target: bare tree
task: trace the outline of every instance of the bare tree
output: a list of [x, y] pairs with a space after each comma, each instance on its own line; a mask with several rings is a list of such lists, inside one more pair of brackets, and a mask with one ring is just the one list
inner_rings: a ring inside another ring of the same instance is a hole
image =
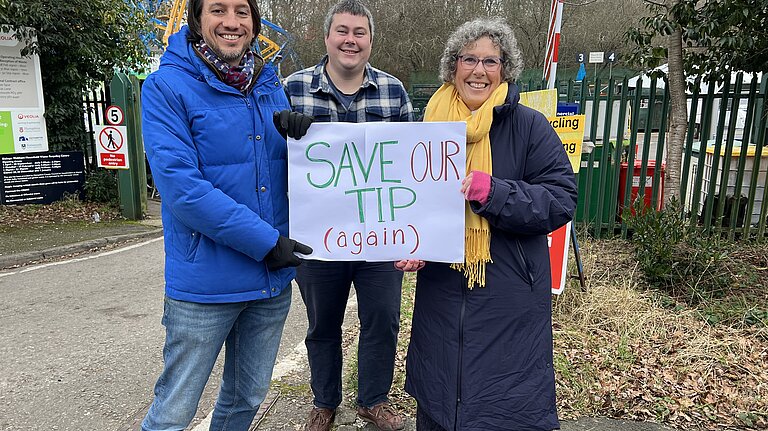
[[[668, 36], [668, 82], [670, 98], [670, 128], [667, 146], [666, 171], [664, 179], [664, 195], [667, 199], [678, 198], [680, 191], [681, 171], [683, 148], [687, 130], [687, 117], [685, 83], [685, 76], [683, 64], [683, 44], [682, 27], [676, 25], [673, 30]], [[666, 0], [666, 4], [669, 12], [680, 0]], [[674, 15], [671, 20], [675, 21]]]
[[527, 69], [543, 69], [547, 38], [548, 25], [550, 17], [550, 0], [526, 0], [521, 2], [511, 1], [506, 1], [500, 13], [514, 30], [523, 56], [524, 64]]
[[[439, 59], [448, 37], [460, 24], [477, 17], [503, 17], [516, 33], [526, 69], [543, 69], [550, 5], [549, 0], [368, 0], [365, 2], [373, 13], [376, 25], [371, 64], [395, 75], [408, 85], [415, 74], [431, 76], [436, 83]], [[564, 13], [560, 52], [561, 64], [565, 66], [575, 66], [575, 53], [592, 50], [621, 50], [621, 36], [628, 26], [636, 24], [640, 16], [645, 13], [641, 0], [574, 0], [587, 6], [567, 4]], [[265, 17], [287, 29], [295, 38], [295, 47], [305, 66], [313, 65], [325, 54], [323, 26], [326, 11], [337, 0], [266, 0], [261, 5]]]
[[582, 5], [578, 3], [569, 3], [564, 6], [560, 52], [560, 65], [565, 67], [574, 68], [578, 67], [577, 54], [591, 51], [616, 52], [620, 54], [626, 53], [624, 34], [629, 27], [636, 26], [639, 22], [641, 17], [647, 16], [648, 12], [642, 0], [598, 0], [588, 2]]

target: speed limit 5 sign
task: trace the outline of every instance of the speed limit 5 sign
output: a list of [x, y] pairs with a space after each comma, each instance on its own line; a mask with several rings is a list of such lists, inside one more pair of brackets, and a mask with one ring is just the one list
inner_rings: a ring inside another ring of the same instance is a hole
[[115, 105], [111, 105], [106, 109], [105, 114], [106, 120], [110, 125], [117, 126], [121, 125], [123, 121], [124, 117], [123, 111], [119, 106]]

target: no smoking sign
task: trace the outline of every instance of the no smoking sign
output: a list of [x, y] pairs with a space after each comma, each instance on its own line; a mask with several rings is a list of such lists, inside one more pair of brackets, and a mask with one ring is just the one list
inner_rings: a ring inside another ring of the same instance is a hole
[[97, 145], [96, 144], [98, 166], [109, 169], [129, 169], [128, 157], [126, 141], [127, 131], [127, 126], [96, 126], [95, 130]]

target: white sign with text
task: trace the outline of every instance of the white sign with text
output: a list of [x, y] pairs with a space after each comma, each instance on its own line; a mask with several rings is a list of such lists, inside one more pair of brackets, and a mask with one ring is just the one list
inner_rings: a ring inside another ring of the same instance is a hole
[[589, 62], [590, 64], [594, 63], [601, 64], [604, 62], [604, 52], [590, 52], [589, 55]]
[[461, 122], [383, 123], [314, 123], [301, 141], [288, 138], [290, 237], [314, 248], [311, 259], [349, 261], [353, 260], [384, 261], [404, 259], [418, 259], [442, 262], [463, 262], [465, 201], [460, 191], [461, 181], [465, 176], [466, 123]]
[[97, 166], [109, 169], [130, 169], [129, 165], [127, 141], [127, 126], [122, 126], [101, 125], [94, 127], [97, 143], [96, 148], [98, 157], [97, 162]]
[[8, 154], [42, 152], [48, 151], [48, 139], [44, 113], [45, 112], [39, 56], [37, 54], [22, 56], [22, 51], [27, 45], [19, 39], [14, 32], [0, 32], [0, 154]]

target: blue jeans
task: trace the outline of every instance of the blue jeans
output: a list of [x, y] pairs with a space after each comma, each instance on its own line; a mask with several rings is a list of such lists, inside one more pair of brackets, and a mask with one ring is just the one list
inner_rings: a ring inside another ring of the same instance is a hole
[[350, 287], [354, 284], [357, 297], [360, 328], [358, 351], [358, 405], [369, 407], [388, 400], [388, 395], [392, 382], [399, 327], [401, 292], [403, 273], [395, 269], [392, 262], [334, 262], [306, 260], [297, 269], [297, 280], [307, 311], [309, 327], [305, 341], [311, 373], [311, 386], [314, 397], [314, 406], [335, 409], [342, 401], [342, 325]]
[[162, 322], [166, 329], [166, 339], [163, 351], [164, 369], [155, 386], [155, 398], [142, 424], [142, 431], [170, 431], [182, 430], [193, 420], [200, 399], [222, 346], [226, 345], [223, 375], [219, 394], [212, 416], [211, 430], [219, 431], [248, 429], [268, 391], [285, 321], [291, 302], [291, 287], [289, 284], [279, 296], [268, 299], [245, 302], [217, 304], [205, 304], [179, 301], [165, 297]]

